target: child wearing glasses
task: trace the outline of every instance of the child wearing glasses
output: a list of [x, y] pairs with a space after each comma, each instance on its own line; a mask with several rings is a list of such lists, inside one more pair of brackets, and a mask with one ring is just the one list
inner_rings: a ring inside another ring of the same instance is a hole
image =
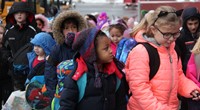
[[185, 97], [192, 98], [192, 100], [199, 100], [200, 98], [199, 93], [200, 89], [195, 83], [190, 80], [186, 78], [182, 70], [181, 61], [178, 56], [175, 50], [175, 41], [179, 36], [180, 21], [179, 17], [180, 13], [175, 8], [168, 6], [160, 6], [154, 11], [149, 11], [144, 17], [139, 24], [134, 27], [132, 35], [133, 35], [137, 42], [145, 42], [156, 48], [160, 59], [160, 64], [157, 72], [154, 77], [150, 80], [149, 74], [150, 74], [149, 56], [147, 51], [144, 45], [139, 44], [131, 50], [128, 56], [125, 68], [126, 76], [127, 81], [129, 85], [130, 91], [132, 94], [128, 101], [127, 110], [177, 110], [179, 107], [179, 102], [177, 94], [179, 94]]

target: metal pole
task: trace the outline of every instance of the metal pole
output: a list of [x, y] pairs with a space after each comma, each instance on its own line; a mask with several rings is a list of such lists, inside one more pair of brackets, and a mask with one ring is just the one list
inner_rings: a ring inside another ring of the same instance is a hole
[[140, 15], [141, 7], [140, 0], [138, 0], [138, 22], [140, 22], [141, 16]]
[[59, 11], [60, 9], [60, 2], [61, 1], [57, 0], [57, 5]]
[[34, 0], [34, 13], [36, 14], [37, 13], [36, 8], [36, 0]]
[[44, 5], [45, 13], [47, 13], [48, 8], [47, 4], [47, 0], [44, 0]]

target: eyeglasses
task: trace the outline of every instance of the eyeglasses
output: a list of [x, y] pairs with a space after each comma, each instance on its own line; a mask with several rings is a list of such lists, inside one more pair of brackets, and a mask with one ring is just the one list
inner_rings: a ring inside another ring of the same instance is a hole
[[178, 11], [174, 12], [160, 11], [160, 12], [155, 20], [153, 24], [153, 26], [158, 19], [159, 18], [165, 16], [166, 16], [170, 13], [173, 13], [177, 15], [175, 16], [179, 16], [177, 17], [181, 16], [181, 15], [183, 11], [183, 9], [179, 10], [176, 10]]
[[164, 33], [161, 31], [155, 26], [154, 26], [163, 36], [164, 39], [170, 39], [172, 36], [175, 40], [176, 39], [180, 36], [180, 31], [176, 33]]

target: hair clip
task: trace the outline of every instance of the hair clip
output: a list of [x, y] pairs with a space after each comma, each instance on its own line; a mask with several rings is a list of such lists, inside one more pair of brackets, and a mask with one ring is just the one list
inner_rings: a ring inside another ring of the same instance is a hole
[[178, 17], [182, 15], [183, 9], [179, 9], [181, 10], [178, 10], [175, 12]]

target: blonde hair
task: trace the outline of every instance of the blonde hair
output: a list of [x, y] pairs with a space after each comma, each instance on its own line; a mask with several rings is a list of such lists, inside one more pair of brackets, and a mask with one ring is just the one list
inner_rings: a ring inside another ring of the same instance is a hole
[[[150, 28], [153, 25], [157, 25], [155, 26], [159, 27], [163, 25], [173, 25], [180, 24], [180, 18], [175, 14], [176, 10], [176, 9], [170, 6], [162, 6], [158, 7], [155, 11], [153, 10], [151, 10], [146, 14], [145, 15], [140, 22], [140, 23], [135, 26], [134, 27], [132, 32], [131, 35], [134, 36], [141, 30], [145, 30], [145, 32], [148, 37], [152, 37], [154, 36], [151, 31]], [[158, 16], [161, 12], [161, 11], [166, 12], [170, 12], [167, 14], [162, 16]]]
[[[195, 54], [199, 54], [200, 52], [200, 37], [199, 37], [192, 50], [190, 51]], [[197, 35], [200, 36], [200, 33]]]

